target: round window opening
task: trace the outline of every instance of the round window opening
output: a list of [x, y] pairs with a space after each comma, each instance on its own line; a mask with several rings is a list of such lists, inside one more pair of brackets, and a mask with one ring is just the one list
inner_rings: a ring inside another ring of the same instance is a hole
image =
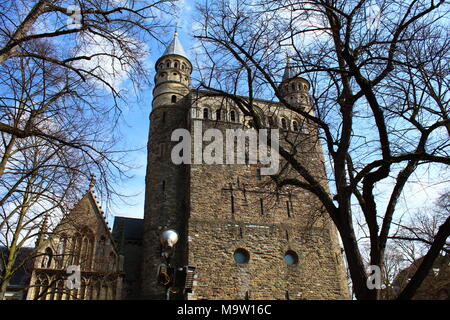
[[299, 259], [297, 254], [293, 251], [290, 250], [285, 253], [284, 258], [285, 262], [289, 265], [293, 265], [297, 264]]
[[235, 250], [233, 257], [234, 255], [234, 259], [237, 264], [245, 264], [249, 262], [250, 256], [248, 252], [244, 249], [240, 249], [242, 248]]

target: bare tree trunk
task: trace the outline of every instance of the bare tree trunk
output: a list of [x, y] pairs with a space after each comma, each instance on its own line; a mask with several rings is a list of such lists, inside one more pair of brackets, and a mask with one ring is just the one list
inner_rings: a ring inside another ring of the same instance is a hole
[[434, 241], [419, 267], [407, 285], [403, 290], [398, 297], [399, 300], [408, 300], [412, 299], [417, 290], [420, 286], [425, 278], [428, 274], [432, 267], [434, 262], [440, 253], [445, 244], [447, 239], [450, 235], [450, 215], [442, 226], [441, 224], [438, 232], [435, 237]]

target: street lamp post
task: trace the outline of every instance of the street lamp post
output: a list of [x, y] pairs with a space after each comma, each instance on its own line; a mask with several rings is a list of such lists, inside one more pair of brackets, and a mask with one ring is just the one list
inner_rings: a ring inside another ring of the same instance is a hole
[[185, 294], [191, 292], [193, 284], [193, 279], [195, 272], [195, 267], [189, 266], [178, 267], [172, 264], [171, 261], [174, 255], [175, 250], [175, 246], [179, 238], [178, 233], [172, 229], [165, 229], [160, 236], [160, 240], [162, 247], [161, 258], [162, 256], [162, 262], [158, 269], [158, 283], [166, 288], [166, 292], [167, 300], [170, 300], [170, 293], [180, 293]]

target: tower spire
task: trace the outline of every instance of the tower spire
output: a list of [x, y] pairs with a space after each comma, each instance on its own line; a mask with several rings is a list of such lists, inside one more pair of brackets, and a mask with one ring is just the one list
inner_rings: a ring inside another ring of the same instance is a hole
[[92, 173], [90, 178], [89, 191], [93, 191], [93, 189], [95, 185], [96, 181], [96, 177], [94, 173]]
[[48, 222], [49, 212], [46, 212], [42, 221], [38, 235], [38, 236], [35, 243], [35, 247], [38, 248], [39, 248], [45, 237], [45, 233], [46, 235], [48, 232]]
[[178, 37], [178, 27], [176, 27], [173, 39], [166, 49], [162, 56], [159, 58], [169, 55], [178, 55], [183, 57], [187, 59], [187, 56], [183, 47]]
[[282, 81], [285, 81], [293, 78], [298, 76], [299, 73], [297, 68], [296, 68], [292, 62], [292, 60], [286, 52], [286, 64], [284, 72], [282, 79]]

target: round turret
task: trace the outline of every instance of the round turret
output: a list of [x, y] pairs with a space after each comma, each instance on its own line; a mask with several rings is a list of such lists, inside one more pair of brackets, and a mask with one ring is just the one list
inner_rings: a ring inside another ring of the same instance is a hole
[[176, 33], [175, 32], [174, 38], [167, 48], [163, 55], [157, 60], [155, 67], [156, 71], [155, 82], [155, 87], [153, 91], [153, 110], [161, 106], [175, 105], [189, 94], [189, 87], [191, 83], [191, 79], [192, 67], [191, 63], [187, 57]]
[[289, 57], [287, 62], [280, 86], [281, 92], [286, 100], [290, 103], [294, 105], [298, 105], [302, 106], [306, 109], [310, 109], [306, 107], [311, 107], [309, 94], [310, 86], [309, 81], [299, 76], [299, 72], [297, 68], [293, 65]]

